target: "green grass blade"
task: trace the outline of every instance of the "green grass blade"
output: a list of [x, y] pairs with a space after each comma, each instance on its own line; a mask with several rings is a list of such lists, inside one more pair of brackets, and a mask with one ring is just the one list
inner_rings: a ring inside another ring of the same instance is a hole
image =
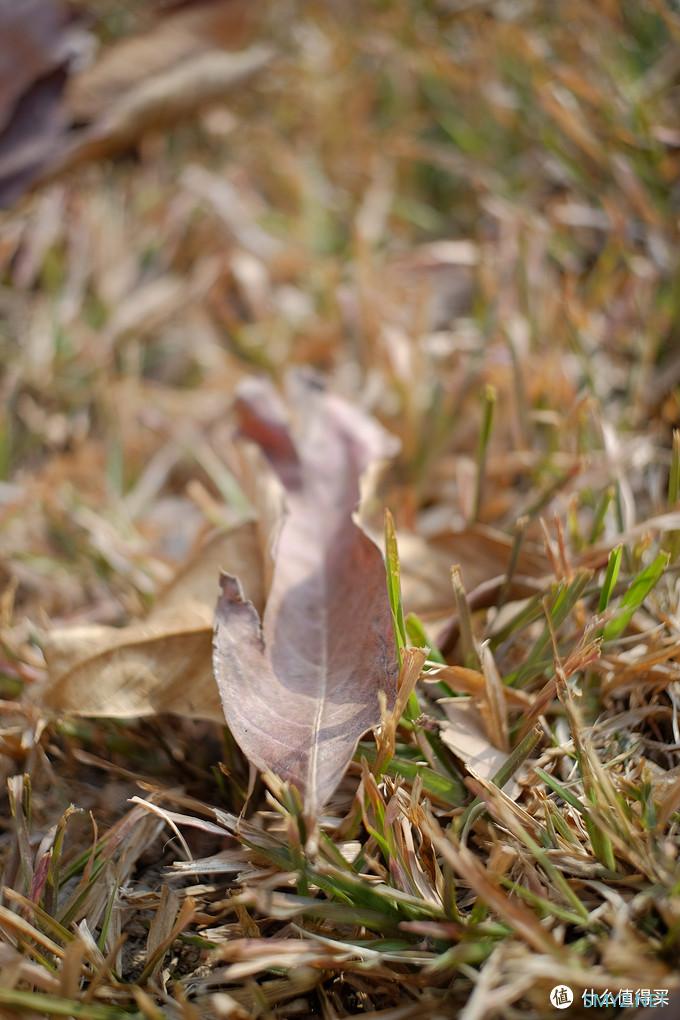
[[670, 556], [666, 552], [658, 554], [654, 560], [642, 571], [636, 576], [621, 600], [620, 607], [616, 614], [605, 626], [603, 630], [603, 636], [605, 641], [616, 639], [623, 633], [630, 622], [636, 610], [641, 606], [645, 599], [661, 578], [669, 562]]
[[393, 620], [400, 662], [403, 650], [407, 643], [407, 636], [401, 592], [399, 555], [394, 520], [390, 511], [385, 509], [385, 535], [386, 569], [388, 594]]
[[79, 1020], [144, 1020], [139, 1012], [132, 1012], [119, 1007], [80, 1002], [48, 994], [0, 987], [0, 1003], [15, 1010], [28, 1010], [43, 1015], [73, 1017]]
[[[458, 807], [465, 803], [468, 795], [467, 791], [461, 780], [457, 780], [451, 776], [444, 776], [429, 767], [407, 759], [401, 756], [394, 756], [384, 770], [385, 774], [413, 781], [416, 777], [420, 777], [425, 791], [445, 803]], [[361, 744], [354, 760], [361, 760], [358, 756], [365, 757], [369, 765], [374, 764], [376, 757], [375, 748], [367, 744]]]
[[604, 529], [604, 524], [607, 512], [615, 496], [616, 491], [614, 486], [609, 486], [602, 495], [596, 508], [588, 540], [589, 545], [593, 545], [601, 536]]
[[618, 578], [623, 554], [623, 546], [618, 546], [611, 550], [608, 561], [607, 568], [599, 599], [598, 610], [600, 613], [604, 612], [609, 604], [615, 586]]

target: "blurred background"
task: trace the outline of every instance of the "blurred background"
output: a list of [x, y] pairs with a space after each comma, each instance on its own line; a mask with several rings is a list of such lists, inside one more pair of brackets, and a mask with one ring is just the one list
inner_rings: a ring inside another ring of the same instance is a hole
[[[665, 492], [671, 431], [680, 420], [678, 237], [680, 145], [680, 10], [664, 0], [550, 3], [516, 0], [129, 3], [32, 1], [0, 5], [0, 562], [16, 619], [7, 608], [9, 660], [28, 636], [26, 620], [120, 623], [146, 609], [207, 526], [239, 520], [244, 505], [222, 455], [231, 395], [244, 374], [265, 373], [282, 386], [289, 368], [308, 365], [400, 437], [403, 448], [386, 486], [399, 528], [425, 542], [410, 555], [414, 575], [428, 574], [413, 603], [425, 616], [450, 611], [449, 563], [456, 554], [468, 589], [501, 569], [517, 517], [528, 512], [539, 545], [538, 511], [572, 510], [575, 547], [598, 522], [608, 485], [616, 482], [618, 523], [629, 527], [655, 509]], [[482, 494], [476, 492], [480, 424], [496, 399]], [[461, 550], [454, 538], [472, 517], [493, 529]]]

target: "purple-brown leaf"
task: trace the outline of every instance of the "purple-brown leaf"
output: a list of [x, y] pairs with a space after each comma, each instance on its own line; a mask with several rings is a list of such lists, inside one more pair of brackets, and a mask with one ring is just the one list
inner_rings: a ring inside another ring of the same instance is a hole
[[359, 500], [360, 477], [371, 462], [394, 453], [395, 443], [375, 422], [307, 381], [295, 404], [304, 409], [299, 441], [293, 441], [277, 398], [270, 388], [250, 382], [237, 403], [242, 433], [258, 443], [285, 488], [287, 511], [275, 540], [273, 580], [262, 621], [233, 576], [223, 574], [215, 624], [214, 667], [227, 722], [245, 754], [259, 769], [268, 769], [296, 785], [304, 793], [306, 811], [313, 813], [324, 805], [341, 779], [362, 734], [380, 722], [380, 690], [385, 692], [388, 706], [394, 701], [397, 671], [394, 636], [381, 551], [351, 518]]
[[62, 98], [76, 42], [66, 6], [59, 0], [0, 0], [0, 205], [10, 204], [38, 175], [44, 164], [63, 143], [62, 136], [65, 130], [65, 117]]

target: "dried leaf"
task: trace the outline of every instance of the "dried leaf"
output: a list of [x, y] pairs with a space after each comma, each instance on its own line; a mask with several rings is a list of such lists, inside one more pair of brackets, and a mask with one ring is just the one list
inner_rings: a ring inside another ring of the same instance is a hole
[[0, 203], [8, 204], [30, 184], [44, 163], [57, 149], [66, 119], [62, 99], [67, 76], [67, 70], [78, 43], [77, 36], [70, 25], [65, 5], [55, 0], [0, 0]]
[[68, 54], [64, 34], [68, 18], [63, 3], [46, 0], [24, 0], [20, 5], [11, 0], [1, 0], [0, 5], [0, 25], [2, 40], [2, 59], [0, 63], [0, 129], [4, 129], [12, 116], [17, 102], [30, 88], [34, 83], [48, 75], [63, 63]]
[[389, 705], [394, 701], [397, 670], [394, 636], [381, 551], [354, 522], [351, 516], [359, 500], [360, 476], [372, 461], [393, 451], [393, 443], [377, 424], [307, 381], [296, 405], [305, 409], [300, 441], [294, 443], [274, 394], [262, 384], [250, 383], [240, 402], [242, 432], [256, 440], [286, 489], [287, 513], [276, 542], [273, 581], [262, 622], [235, 577], [224, 573], [216, 617], [214, 667], [228, 724], [247, 757], [262, 770], [271, 770], [303, 791], [307, 810], [312, 814], [327, 801], [341, 778], [362, 733], [381, 721], [379, 691], [384, 690]]
[[223, 99], [226, 93], [252, 76], [271, 60], [272, 50], [260, 45], [235, 49], [247, 37], [251, 12], [247, 4], [228, 1], [200, 3], [157, 18], [151, 29], [110, 46], [93, 65], [68, 78], [75, 58], [91, 47], [91, 38], [71, 26], [66, 5], [54, 0], [0, 0], [0, 202], [8, 204], [35, 182], [49, 179], [83, 162], [114, 155], [135, 144], [146, 132], [168, 127]]
[[90, 123], [98, 119], [104, 111], [147, 81], [205, 50], [207, 46], [235, 48], [243, 43], [252, 13], [248, 5], [240, 0], [213, 0], [207, 3], [198, 1], [179, 11], [161, 12], [149, 29], [120, 39], [105, 49], [94, 64], [72, 79], [68, 89], [68, 109], [76, 123]]
[[[486, 734], [480, 712], [468, 698], [440, 698], [438, 702], [444, 709], [448, 719], [440, 724], [441, 739], [465, 764], [470, 770], [484, 779], [491, 780], [508, 758], [508, 752], [494, 746]], [[513, 779], [506, 788], [506, 792], [514, 800], [519, 794], [520, 788]]]
[[104, 158], [125, 150], [150, 130], [167, 128], [224, 98], [225, 93], [246, 80], [266, 65], [272, 59], [272, 50], [263, 46], [254, 46], [245, 50], [230, 53], [211, 48], [140, 83], [136, 88], [125, 92], [107, 107], [93, 124], [78, 134], [72, 144], [66, 148], [50, 170], [50, 177], [83, 162]]
[[253, 512], [262, 561], [263, 605], [270, 588], [274, 569], [273, 548], [274, 540], [284, 513], [285, 500], [283, 487], [273, 473], [267, 469], [266, 460], [260, 448], [250, 444], [233, 443], [227, 452], [227, 462]]
[[260, 535], [255, 525], [249, 523], [238, 528], [223, 532], [214, 533], [203, 542], [194, 556], [189, 557], [170, 583], [158, 596], [151, 618], [154, 619], [172, 610], [181, 611], [191, 602], [213, 607], [217, 587], [219, 568], [228, 569], [242, 578], [250, 600], [259, 608], [263, 607], [265, 601], [261, 563]]
[[[466, 591], [470, 592], [504, 573], [510, 560], [512, 545], [512, 537], [486, 525], [474, 524], [458, 532], [452, 531], [440, 532], [428, 537], [409, 532], [399, 532], [400, 559], [402, 568], [404, 601], [406, 609], [425, 617], [449, 612], [452, 604], [450, 569], [453, 564], [459, 565]], [[517, 574], [530, 577], [542, 576], [548, 571], [548, 565], [544, 555], [525, 543], [515, 565]]]
[[262, 606], [263, 595], [260, 547], [253, 523], [209, 538], [160, 596], [153, 612], [144, 621], [122, 628], [91, 626], [57, 628], [47, 634], [44, 646], [50, 681], [44, 696], [45, 705], [60, 712], [87, 716], [132, 717], [160, 713], [172, 713], [197, 718], [223, 720], [211, 664], [212, 607], [220, 566], [238, 571], [254, 604]]

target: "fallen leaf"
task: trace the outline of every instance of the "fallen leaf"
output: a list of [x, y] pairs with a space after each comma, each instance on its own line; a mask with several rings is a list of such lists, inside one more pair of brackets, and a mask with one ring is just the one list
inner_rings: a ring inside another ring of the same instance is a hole
[[272, 472], [267, 469], [266, 460], [261, 449], [251, 444], [231, 444], [227, 454], [227, 463], [238, 482], [241, 489], [254, 513], [254, 522], [259, 542], [262, 561], [263, 604], [269, 591], [274, 570], [273, 547], [275, 536], [284, 513], [285, 499], [283, 486]]
[[145, 82], [212, 47], [234, 49], [245, 42], [252, 18], [252, 7], [242, 0], [193, 0], [181, 10], [159, 10], [149, 29], [125, 36], [103, 49], [97, 60], [70, 81], [67, 93], [68, 108], [73, 121], [83, 124], [96, 121], [106, 109], [117, 103], [125, 93], [130, 93]]
[[223, 715], [212, 671], [211, 652], [213, 608], [220, 565], [239, 573], [254, 604], [261, 606], [264, 598], [260, 547], [255, 524], [249, 523], [238, 528], [209, 537], [163, 592], [146, 620], [121, 628], [101, 626], [60, 627], [47, 632], [43, 646], [48, 668], [48, 686], [43, 696], [45, 706], [60, 712], [76, 715], [126, 718], [161, 713], [172, 713], [189, 717], [222, 721]]
[[202, 542], [196, 554], [189, 557], [170, 583], [159, 594], [154, 607], [152, 618], [171, 610], [181, 610], [190, 601], [213, 607], [216, 593], [220, 566], [230, 570], [242, 578], [250, 599], [259, 608], [263, 607], [265, 598], [261, 565], [261, 551], [257, 526], [251, 522], [225, 532], [216, 532]]
[[65, 145], [61, 154], [46, 171], [46, 177], [52, 177], [83, 162], [101, 159], [123, 151], [131, 146], [148, 131], [167, 128], [209, 106], [222, 100], [229, 90], [242, 83], [271, 61], [272, 50], [264, 46], [255, 46], [231, 53], [213, 49], [208, 49], [138, 84], [135, 88], [125, 92], [103, 110], [100, 115], [91, 125], [76, 133], [72, 142]]
[[[461, 760], [470, 771], [486, 780], [491, 780], [508, 758], [508, 752], [497, 748], [493, 745], [486, 734], [481, 714], [471, 700], [465, 697], [439, 699], [438, 703], [445, 711], [447, 720], [440, 724], [440, 735], [442, 740]], [[516, 799], [521, 789], [514, 778], [505, 786], [505, 791], [512, 799]]]
[[34, 180], [43, 164], [57, 148], [66, 120], [63, 97], [69, 66], [78, 49], [78, 35], [70, 21], [65, 5], [55, 0], [0, 0], [0, 204], [9, 204]]
[[110, 45], [90, 67], [75, 68], [92, 49], [93, 38], [74, 25], [65, 4], [54, 0], [0, 0], [0, 203], [9, 204], [35, 183], [48, 180], [83, 162], [105, 158], [127, 150], [149, 131], [167, 128], [224, 99], [226, 94], [265, 66], [272, 58], [272, 49], [261, 45], [245, 46], [244, 41], [250, 33], [251, 5], [231, 0], [211, 0], [159, 15], [149, 29]]
[[45, 0], [25, 0], [20, 4], [7, 0], [0, 2], [0, 25], [2, 32], [2, 58], [0, 62], [0, 128], [4, 129], [11, 117], [17, 101], [36, 81], [53, 71], [63, 61], [63, 40], [60, 35], [66, 23], [65, 11], [62, 4]]
[[[402, 566], [404, 603], [406, 609], [427, 617], [449, 612], [453, 603], [450, 576], [450, 567], [456, 563], [460, 567], [466, 592], [470, 593], [481, 585], [503, 574], [510, 560], [513, 543], [512, 537], [498, 530], [482, 524], [473, 524], [459, 531], [441, 530], [431, 535], [425, 536], [405, 531], [399, 533], [400, 558]], [[526, 541], [520, 549], [515, 567], [516, 573], [528, 577], [541, 577], [547, 573], [549, 568], [545, 555]]]
[[214, 668], [228, 725], [247, 757], [261, 770], [270, 770], [296, 785], [304, 795], [306, 810], [312, 815], [326, 802], [341, 779], [361, 735], [381, 721], [380, 691], [384, 691], [389, 706], [394, 702], [397, 671], [395, 642], [381, 551], [352, 519], [360, 496], [360, 478], [371, 462], [394, 452], [394, 441], [373, 420], [306, 380], [295, 404], [302, 409], [303, 423], [295, 440], [272, 388], [251, 381], [239, 400], [242, 433], [257, 441], [286, 491], [287, 512], [276, 540], [272, 583], [262, 621], [234, 575], [222, 574], [222, 593], [217, 606], [214, 646]]

